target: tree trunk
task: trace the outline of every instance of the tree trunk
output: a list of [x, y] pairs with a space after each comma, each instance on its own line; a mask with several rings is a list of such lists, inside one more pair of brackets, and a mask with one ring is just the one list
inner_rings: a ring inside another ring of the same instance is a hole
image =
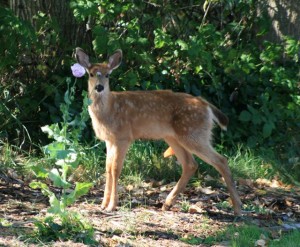
[[296, 39], [300, 40], [300, 0], [259, 0], [259, 1], [258, 9], [266, 11], [272, 21], [271, 30], [264, 38], [271, 41], [275, 42], [279, 42], [283, 40], [284, 36], [290, 36]]
[[88, 40], [91, 42], [91, 37], [90, 32], [86, 31], [85, 23], [78, 23], [75, 19], [72, 11], [70, 7], [70, 1], [66, 0], [34, 0], [9, 0], [9, 4], [15, 15], [21, 19], [29, 21], [33, 26], [37, 29], [34, 16], [41, 12], [47, 15], [50, 19], [55, 20], [59, 23], [61, 30], [60, 36], [64, 38], [69, 45], [74, 47], [80, 45]]

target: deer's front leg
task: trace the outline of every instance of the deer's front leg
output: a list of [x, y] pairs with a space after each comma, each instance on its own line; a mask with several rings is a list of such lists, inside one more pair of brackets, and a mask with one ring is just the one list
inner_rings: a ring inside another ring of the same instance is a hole
[[102, 209], [106, 209], [110, 201], [111, 193], [112, 182], [112, 178], [111, 167], [113, 159], [113, 153], [109, 150], [111, 150], [111, 143], [107, 141], [106, 144], [106, 153], [107, 151], [106, 158], [106, 181], [104, 193], [104, 197], [101, 206]]
[[117, 190], [118, 180], [122, 170], [123, 164], [130, 142], [128, 141], [119, 141], [117, 142], [106, 142], [107, 149], [106, 170], [107, 179], [105, 188], [104, 197], [102, 204], [102, 208], [108, 210], [106, 211], [111, 211], [115, 210], [118, 202], [118, 195]]

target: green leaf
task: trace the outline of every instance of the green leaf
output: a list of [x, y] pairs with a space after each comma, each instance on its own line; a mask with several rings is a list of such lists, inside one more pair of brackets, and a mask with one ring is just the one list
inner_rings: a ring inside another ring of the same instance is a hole
[[187, 43], [180, 39], [178, 39], [175, 43], [179, 45], [181, 49], [182, 50], [188, 50], [188, 46]]
[[75, 193], [76, 199], [82, 196], [83, 195], [87, 194], [90, 189], [93, 185], [93, 183], [89, 183], [85, 182], [85, 183], [76, 182]]
[[257, 137], [253, 136], [250, 136], [247, 140], [247, 144], [250, 148], [254, 148], [256, 145], [258, 141]]
[[57, 214], [61, 214], [59, 213], [63, 212], [64, 208], [61, 203], [56, 197], [55, 194], [54, 194], [49, 197], [49, 202], [51, 206], [50, 207], [48, 210], [49, 213]]
[[72, 104], [71, 103], [70, 97], [70, 93], [69, 90], [67, 90], [64, 95], [64, 102], [68, 105]]
[[38, 164], [39, 165], [35, 165], [31, 166], [31, 169], [34, 173], [36, 177], [41, 178], [47, 178], [48, 176], [48, 172], [45, 168]]
[[249, 112], [245, 110], [241, 112], [239, 116], [239, 120], [245, 122], [249, 122], [252, 118], [251, 112], [250, 114]]
[[36, 189], [40, 188], [41, 189], [48, 189], [48, 187], [45, 183], [34, 181], [35, 182], [31, 182], [29, 185], [31, 188]]
[[76, 200], [77, 199], [83, 195], [87, 194], [90, 189], [93, 185], [93, 183], [81, 183], [77, 182], [75, 187], [74, 191], [72, 191], [69, 195], [65, 195], [63, 199], [65, 205], [68, 206], [74, 203]]
[[70, 165], [72, 168], [76, 168], [78, 165], [80, 161], [80, 159], [78, 157], [78, 153], [75, 152], [71, 150], [66, 150], [69, 152], [66, 158], [65, 159], [61, 159], [56, 161], [56, 164], [63, 167], [65, 166], [69, 167]]
[[253, 124], [257, 125], [261, 123], [262, 122], [261, 113], [257, 110], [251, 106], [249, 104], [248, 106], [248, 110], [251, 112], [252, 116], [251, 121], [252, 119]]
[[273, 131], [274, 124], [273, 124], [270, 122], [266, 122], [263, 127], [263, 137], [265, 138], [269, 137], [272, 133], [272, 129]]
[[67, 150], [65, 150], [66, 148], [65, 144], [61, 142], [53, 142], [45, 147], [45, 153], [51, 156], [50, 157], [50, 158], [59, 159], [64, 159], [68, 157], [68, 155], [73, 151]]
[[39, 189], [37, 188], [41, 189], [41, 191], [45, 196], [49, 196], [54, 194], [51, 190], [50, 192], [49, 186], [48, 188], [47, 184], [41, 182], [35, 181], [33, 183], [32, 181], [29, 185], [30, 187], [34, 189]]
[[103, 26], [99, 25], [98, 25], [94, 28], [93, 29], [93, 35], [96, 37], [94, 41], [92, 42], [93, 44], [94, 49], [97, 54], [103, 54], [107, 52], [107, 45], [109, 40], [108, 36], [108, 32]]
[[53, 182], [54, 186], [55, 186], [66, 189], [67, 188], [71, 187], [71, 184], [64, 180], [61, 176], [59, 172], [56, 168], [53, 168], [49, 173], [49, 177]]
[[170, 45], [171, 41], [171, 37], [166, 33], [162, 30], [161, 29], [157, 29], [155, 30], [154, 31], [154, 36], [155, 34], [154, 40], [155, 48], [161, 48], [165, 46], [166, 45]]

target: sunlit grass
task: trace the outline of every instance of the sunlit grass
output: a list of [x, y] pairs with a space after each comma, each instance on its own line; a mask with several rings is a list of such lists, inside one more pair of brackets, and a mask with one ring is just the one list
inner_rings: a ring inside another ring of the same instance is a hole
[[271, 178], [276, 172], [277, 171], [273, 168], [272, 164], [266, 161], [260, 156], [253, 152], [251, 149], [240, 146], [238, 146], [234, 151], [233, 149], [233, 154], [228, 157], [229, 166], [231, 167], [232, 171], [234, 177], [255, 179], [260, 178]]
[[164, 142], [138, 141], [132, 144], [127, 154], [124, 166], [121, 177], [124, 178], [127, 176], [136, 176], [141, 177], [144, 179], [154, 179], [160, 181], [160, 180], [173, 181], [179, 178], [180, 174], [181, 167], [176, 164], [176, 159], [172, 157], [170, 158], [164, 158], [163, 153], [167, 146]]

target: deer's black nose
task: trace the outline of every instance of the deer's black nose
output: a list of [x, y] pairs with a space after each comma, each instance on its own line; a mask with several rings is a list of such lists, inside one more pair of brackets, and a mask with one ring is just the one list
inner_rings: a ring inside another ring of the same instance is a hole
[[96, 85], [95, 89], [99, 94], [102, 90], [103, 92], [104, 87], [100, 84], [99, 84], [97, 85]]

